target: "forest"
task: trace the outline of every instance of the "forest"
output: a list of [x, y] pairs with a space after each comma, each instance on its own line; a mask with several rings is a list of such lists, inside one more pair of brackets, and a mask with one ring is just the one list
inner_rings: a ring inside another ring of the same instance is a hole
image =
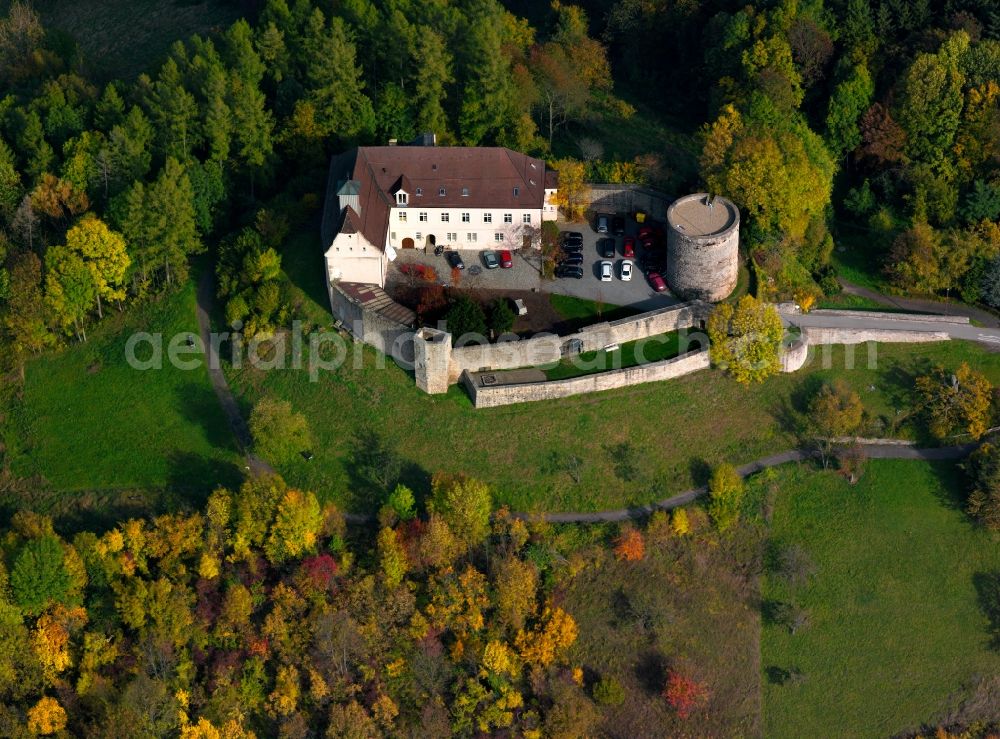
[[[1000, 14], [991, 0], [786, 0], [770, 2], [627, 0], [537, 3], [523, 0], [265, 0], [230, 25], [176, 41], [163, 56], [138, 61], [139, 75], [100, 74], [76, 38], [43, 22], [40, 10], [20, 0], [4, 5], [0, 34], [0, 490], [12, 480], [6, 450], [16, 443], [8, 423], [29, 363], [88, 340], [88, 333], [213, 274], [223, 320], [250, 335], [280, 330], [298, 316], [284, 251], [296, 232], [317, 235], [328, 157], [348, 147], [435, 133], [441, 145], [500, 145], [542, 157], [560, 173], [564, 203], [584, 181], [643, 183], [677, 194], [704, 189], [728, 196], [743, 209], [743, 248], [757, 298], [810, 301], [839, 292], [844, 274], [883, 290], [1000, 308]], [[655, 540], [672, 564], [689, 556], [701, 567], [719, 547], [714, 530], [694, 555], [686, 537], [711, 530], [704, 510], [654, 518], [643, 533], [626, 527], [582, 555], [550, 530], [494, 511], [487, 486], [472, 479], [437, 475], [426, 502], [404, 487], [387, 490], [376, 528], [346, 527], [344, 513], [275, 477], [254, 478], [159, 516], [131, 519], [100, 530], [69, 529], [27, 509], [13, 515], [0, 540], [0, 735], [117, 735], [128, 725], [138, 734], [199, 737], [288, 736], [588, 735], [622, 702], [622, 686], [573, 662], [572, 647], [587, 636], [565, 601], [578, 575], [605, 562], [645, 562]], [[724, 717], [727, 693], [673, 653], [648, 674], [658, 721], [718, 720], [717, 733], [748, 726]], [[975, 513], [993, 526], [997, 519], [995, 450], [976, 459]], [[622, 609], [643, 636], [655, 609], [636, 594]], [[736, 558], [748, 566], [731, 577], [739, 604], [760, 560], [756, 551]], [[664, 135], [623, 149], [615, 131], [648, 130]], [[675, 614], [660, 603], [657, 619]]]

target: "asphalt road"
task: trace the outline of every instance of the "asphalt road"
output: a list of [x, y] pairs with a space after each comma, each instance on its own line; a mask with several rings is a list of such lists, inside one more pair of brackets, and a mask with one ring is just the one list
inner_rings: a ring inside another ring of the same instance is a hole
[[945, 332], [952, 338], [972, 341], [1000, 350], [1000, 329], [975, 326], [969, 324], [944, 321], [930, 321], [907, 317], [893, 318], [875, 318], [860, 312], [856, 317], [839, 314], [831, 315], [822, 311], [803, 314], [786, 312], [781, 315], [786, 323], [790, 323], [803, 327], [876, 329], [939, 332]]

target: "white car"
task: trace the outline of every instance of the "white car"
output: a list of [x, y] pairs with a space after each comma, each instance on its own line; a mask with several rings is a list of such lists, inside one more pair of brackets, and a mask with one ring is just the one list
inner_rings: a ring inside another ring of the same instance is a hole
[[620, 263], [620, 279], [623, 281], [629, 281], [632, 279], [633, 267], [633, 262], [630, 260], [622, 260]]
[[600, 267], [600, 281], [605, 282], [610, 282], [613, 278], [613, 267], [612, 262], [608, 260], [600, 261], [599, 269]]

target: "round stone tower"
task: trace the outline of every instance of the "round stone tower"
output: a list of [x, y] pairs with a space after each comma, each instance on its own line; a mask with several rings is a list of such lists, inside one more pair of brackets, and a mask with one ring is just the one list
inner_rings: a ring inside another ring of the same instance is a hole
[[671, 204], [667, 212], [668, 228], [666, 282], [675, 294], [685, 300], [698, 299], [711, 302], [721, 301], [730, 295], [738, 280], [739, 210], [731, 201], [722, 197], [699, 193], [682, 197]]

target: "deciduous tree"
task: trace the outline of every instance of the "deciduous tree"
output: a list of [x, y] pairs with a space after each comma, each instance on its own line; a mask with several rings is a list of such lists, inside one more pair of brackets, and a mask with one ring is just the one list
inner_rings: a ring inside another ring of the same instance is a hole
[[249, 426], [255, 447], [262, 456], [277, 463], [288, 462], [301, 452], [309, 449], [311, 445], [311, 436], [305, 416], [293, 411], [290, 403], [264, 396], [255, 406], [251, 412]]
[[124, 280], [131, 260], [127, 253], [124, 238], [118, 233], [108, 228], [106, 224], [95, 216], [87, 215], [66, 233], [66, 248], [80, 256], [90, 272], [94, 284], [99, 318], [103, 317], [102, 308], [102, 298], [119, 302], [125, 299]]
[[780, 370], [779, 352], [784, 331], [782, 323], [776, 309], [748, 295], [740, 299], [736, 306], [726, 303], [719, 304], [708, 318], [707, 330], [711, 343], [711, 359], [716, 365], [726, 369], [739, 382], [745, 385], [761, 381]]
[[989, 427], [992, 409], [992, 386], [985, 375], [972, 369], [967, 363], [963, 362], [952, 374], [940, 367], [936, 368], [932, 373], [918, 377], [916, 381], [917, 390], [921, 397], [931, 433], [940, 440], [953, 435], [967, 435], [975, 439], [980, 439]]

